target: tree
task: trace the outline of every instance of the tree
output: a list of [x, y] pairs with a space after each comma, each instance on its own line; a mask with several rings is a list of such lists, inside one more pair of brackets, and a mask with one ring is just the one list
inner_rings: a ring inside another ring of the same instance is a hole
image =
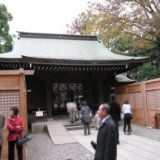
[[9, 26], [8, 22], [12, 20], [12, 15], [7, 11], [7, 7], [5, 5], [1, 4], [0, 5], [0, 53], [2, 53], [10, 51], [12, 48], [12, 37], [9, 33]]
[[121, 37], [118, 39], [113, 40], [111, 46], [111, 51], [115, 53], [123, 55], [136, 56], [148, 56], [148, 53], [152, 52], [151, 51], [151, 47], [152, 49], [151, 45], [146, 46], [148, 45], [144, 46], [146, 47], [137, 47], [134, 45], [134, 41], [135, 41], [132, 36], [129, 35], [128, 37], [124, 38]]
[[67, 33], [74, 34], [83, 34], [83, 31], [87, 29], [86, 28], [87, 24], [85, 23], [86, 21], [87, 16], [85, 12], [82, 12], [82, 13], [78, 15], [78, 17], [74, 19], [71, 25], [67, 24], [66, 26], [69, 28], [70, 28], [67, 32]]
[[[79, 17], [75, 20], [79, 20], [81, 26], [85, 24], [86, 28], [85, 30], [83, 29], [80, 31], [84, 34], [99, 34], [99, 35], [101, 39], [108, 48], [112, 45], [113, 40], [126, 37], [126, 35], [130, 35], [133, 37], [134, 43], [135, 46], [139, 47], [147, 46], [145, 45], [152, 44], [152, 48], [156, 47], [160, 48], [160, 25], [159, 27], [160, 21], [160, 1], [158, 0], [104, 0], [104, 3], [100, 3], [96, 2], [94, 3], [90, 3], [89, 8], [85, 15], [85, 19]], [[75, 25], [71, 25], [70, 29], [74, 29], [75, 30], [77, 26]], [[83, 27], [78, 26], [80, 27], [78, 28], [83, 28]]]
[[153, 65], [152, 64], [151, 62], [148, 62], [146, 63], [142, 66], [138, 68], [133, 69], [132, 71], [128, 72], [128, 77], [133, 78], [131, 79], [136, 79], [138, 81], [142, 81], [151, 79], [158, 78], [160, 77], [160, 68], [156, 69], [157, 68]]
[[[160, 66], [160, 7], [160, 0], [105, 0], [100, 3], [97, 2], [89, 4], [89, 8], [86, 12], [86, 16], [85, 19], [80, 20], [82, 25], [83, 23], [87, 24], [86, 29], [81, 31], [84, 34], [92, 34], [99, 35], [99, 37], [105, 45], [105, 46], [109, 48], [114, 52], [118, 54], [122, 54], [136, 56], [150, 56], [150, 62], [146, 63], [143, 68], [138, 69], [146, 70], [146, 66], [151, 69], [150, 72], [154, 67], [154, 74], [158, 73]], [[141, 75], [145, 77], [147, 75], [143, 72], [139, 72], [135, 71], [134, 73], [141, 73]], [[136, 75], [135, 75], [135, 77], [141, 77]], [[154, 77], [153, 74], [149, 74]], [[145, 79], [144, 77], [139, 79]], [[151, 76], [148, 77], [151, 78]]]

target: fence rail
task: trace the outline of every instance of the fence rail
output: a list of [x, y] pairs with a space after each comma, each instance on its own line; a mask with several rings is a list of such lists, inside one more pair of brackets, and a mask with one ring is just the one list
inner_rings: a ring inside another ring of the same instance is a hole
[[156, 79], [132, 84], [118, 87], [116, 87], [115, 92], [117, 95], [117, 100], [120, 104], [122, 107], [125, 98], [127, 98], [132, 107], [133, 117], [133, 122], [138, 124], [152, 126], [150, 127], [155, 127], [155, 113], [160, 113], [160, 78]]

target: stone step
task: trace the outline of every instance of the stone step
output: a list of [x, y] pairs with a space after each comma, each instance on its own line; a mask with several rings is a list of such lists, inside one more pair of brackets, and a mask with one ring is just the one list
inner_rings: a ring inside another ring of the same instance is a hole
[[[49, 121], [41, 122], [31, 123], [31, 131], [32, 133], [47, 132], [47, 123], [48, 125], [50, 124], [56, 126], [56, 125], [55, 121], [51, 120], [53, 121]], [[81, 121], [78, 121], [74, 123], [73, 124], [69, 122], [65, 123], [67, 122], [63, 123], [64, 127], [68, 130], [76, 130], [83, 129], [83, 125]], [[91, 128], [92, 128], [94, 127], [94, 123], [92, 121], [90, 124]]]
[[[77, 122], [71, 123], [69, 122], [64, 124], [65, 127], [76, 126], [80, 126], [84, 124], [80, 121], [75, 121]], [[92, 126], [93, 122], [93, 121], [91, 121], [90, 123]]]
[[[82, 125], [77, 125], [73, 126], [65, 126], [68, 131], [75, 130], [79, 130], [84, 128], [84, 126]], [[90, 128], [94, 128], [94, 125], [92, 124], [91, 123]]]

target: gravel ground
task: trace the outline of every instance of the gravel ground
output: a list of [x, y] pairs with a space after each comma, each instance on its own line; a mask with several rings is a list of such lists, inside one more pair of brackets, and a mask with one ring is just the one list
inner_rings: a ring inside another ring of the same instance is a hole
[[[94, 155], [78, 143], [62, 145], [54, 145], [49, 136], [48, 133], [35, 133], [37, 134], [32, 134], [33, 138], [30, 142], [26, 143], [28, 144], [27, 156], [27, 160], [93, 160], [94, 156]], [[132, 130], [133, 128], [132, 134], [160, 141], [160, 129], [154, 129], [148, 128], [145, 126], [141, 126], [132, 124]], [[121, 125], [119, 129], [121, 132], [123, 129], [123, 125]]]
[[54, 145], [49, 136], [48, 133], [35, 133], [37, 134], [32, 134], [33, 138], [27, 145], [28, 146], [27, 155], [27, 160], [93, 160], [93, 154], [87, 150], [82, 146], [78, 143], [62, 145]]
[[[144, 137], [155, 140], [160, 141], [160, 129], [155, 129], [144, 126], [143, 126], [132, 124], [132, 134]], [[121, 125], [120, 128], [121, 131], [123, 131], [123, 125]]]

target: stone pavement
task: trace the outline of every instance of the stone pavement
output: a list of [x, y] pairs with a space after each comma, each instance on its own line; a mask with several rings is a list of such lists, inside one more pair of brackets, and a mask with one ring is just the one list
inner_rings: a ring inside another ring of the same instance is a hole
[[[83, 134], [83, 130], [68, 131], [67, 133], [78, 143], [76, 143], [59, 145], [55, 145], [52, 141], [48, 133], [39, 133], [33, 134], [33, 139], [27, 143], [28, 156], [27, 160], [65, 160], [69, 159], [76, 160], [93, 160], [95, 151], [94, 150], [91, 146], [90, 143], [92, 140], [96, 141], [97, 133], [98, 132], [94, 129], [91, 130], [92, 134], [89, 136], [84, 136]], [[118, 145], [118, 156], [117, 160], [159, 160], [160, 158], [160, 130], [152, 129], [148, 128], [144, 126], [133, 125], [133, 134], [129, 136], [125, 135], [121, 132], [123, 127], [121, 124], [120, 129], [120, 145]], [[43, 123], [46, 125], [68, 124], [67, 120], [62, 119], [62, 120], [53, 120]], [[54, 134], [56, 134], [54, 130], [57, 130], [53, 128]]]
[[[145, 126], [143, 126], [132, 124], [133, 132], [133, 134], [144, 137], [158, 141], [160, 141], [160, 129], [156, 129]], [[121, 125], [120, 130], [122, 130], [123, 126], [122, 127]]]
[[47, 126], [50, 137], [52, 140], [54, 144], [65, 144], [76, 143], [76, 142], [68, 133], [66, 129], [62, 123], [55, 123], [51, 124], [47, 124]]
[[[135, 135], [124, 135], [123, 132], [120, 131], [120, 145], [118, 145], [118, 153], [117, 160], [160, 160], [160, 142], [146, 138]], [[90, 144], [91, 140], [92, 140], [96, 141], [97, 131], [93, 129], [92, 132], [93, 133], [89, 136], [84, 136], [83, 134], [83, 130], [69, 131], [70, 135], [78, 142], [94, 154], [95, 152], [93, 148], [92, 148]]]
[[50, 136], [45, 132], [41, 133], [36, 133], [32, 134], [32, 140], [27, 143], [27, 160], [69, 160], [67, 159], [76, 160], [93, 160], [94, 156], [93, 154], [77, 142], [78, 143], [67, 144], [59, 145], [55, 145], [50, 138]]

